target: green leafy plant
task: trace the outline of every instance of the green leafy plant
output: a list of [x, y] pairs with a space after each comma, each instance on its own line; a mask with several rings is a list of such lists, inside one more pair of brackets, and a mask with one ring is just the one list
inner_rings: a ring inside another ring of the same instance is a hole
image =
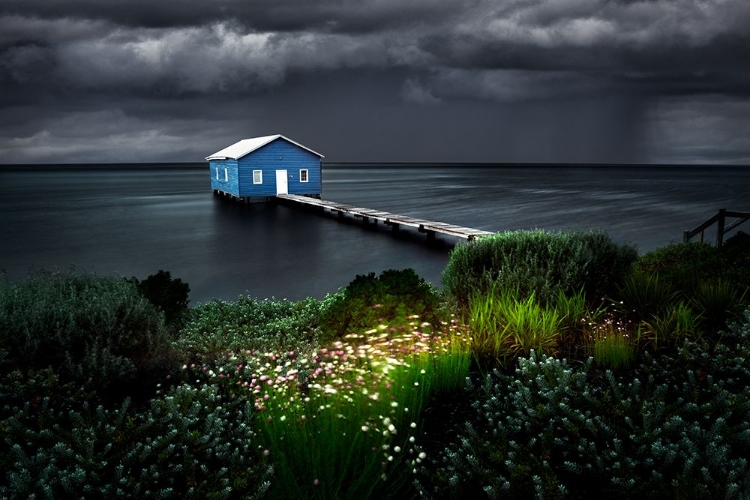
[[[733, 327], [730, 345], [686, 341], [679, 351], [653, 357], [645, 353], [636, 373], [592, 373], [592, 362], [580, 366], [543, 356], [520, 357], [514, 374], [497, 371], [487, 375], [481, 385], [469, 387], [474, 410], [451, 445], [446, 446], [435, 470], [423, 466], [419, 473], [419, 491], [432, 498], [634, 498], [643, 497], [676, 498], [745, 498], [750, 492], [750, 468], [746, 457], [750, 451], [750, 369], [747, 364], [749, 330], [747, 324]], [[750, 324], [750, 312], [745, 316]]]
[[190, 362], [206, 362], [218, 358], [224, 358], [229, 353], [238, 353], [246, 351], [317, 349], [321, 337], [319, 325], [322, 302], [311, 297], [297, 302], [271, 299], [258, 300], [247, 296], [241, 296], [235, 301], [214, 301], [199, 305], [191, 310], [189, 319], [174, 344]]
[[735, 283], [739, 288], [744, 289], [750, 288], [750, 234], [741, 231], [739, 231], [728, 239], [720, 249], [720, 253], [722, 264], [720, 275], [713, 274], [712, 279], [718, 278]]
[[675, 243], [647, 253], [639, 257], [633, 266], [635, 274], [649, 276], [658, 275], [660, 281], [674, 291], [688, 291], [693, 289], [699, 281], [715, 276], [717, 272], [721, 267], [719, 250], [714, 246], [707, 244], [693, 243], [695, 244]]
[[695, 314], [691, 308], [682, 301], [676, 305], [669, 307], [664, 311], [654, 315], [648, 321], [644, 321], [640, 339], [644, 340], [655, 349], [666, 347], [673, 347], [678, 345], [686, 338], [696, 338], [700, 336], [700, 326], [701, 317]]
[[138, 379], [144, 380], [162, 370], [171, 363], [169, 344], [172, 338], [165, 327], [163, 317], [147, 299], [143, 298], [134, 285], [122, 278], [87, 274], [39, 272], [20, 282], [0, 282], [0, 349], [6, 350], [10, 369], [30, 370], [51, 367], [65, 381], [71, 380], [103, 389], [108, 385], [126, 393], [132, 393], [131, 384]]
[[474, 293], [488, 293], [496, 283], [508, 291], [518, 291], [522, 300], [534, 293], [537, 301], [546, 306], [554, 306], [559, 292], [571, 296], [582, 288], [586, 297], [601, 297], [610, 293], [615, 285], [624, 277], [637, 257], [637, 252], [633, 247], [615, 244], [606, 234], [593, 232], [556, 232], [538, 231], [512, 231], [489, 236], [456, 246], [451, 253], [449, 262], [442, 274], [443, 283], [446, 291], [465, 307]]
[[726, 326], [727, 321], [739, 318], [741, 312], [748, 299], [748, 289], [744, 290], [731, 282], [722, 279], [702, 281], [698, 284], [693, 295], [693, 303], [702, 316], [702, 325], [705, 331], [714, 334]]
[[89, 403], [97, 397], [74, 383], [62, 383], [52, 370], [42, 370], [26, 375], [16, 371], [3, 376], [0, 385], [2, 396], [0, 424], [5, 436], [0, 446], [0, 495], [4, 498], [68, 498], [73, 497], [198, 499], [261, 498], [270, 485], [272, 470], [258, 451], [252, 406], [243, 398], [223, 399], [217, 386], [191, 387], [184, 385], [153, 399], [147, 408], [137, 412], [127, 400], [112, 408]]
[[663, 281], [688, 296], [698, 287], [701, 282], [720, 281], [730, 282], [742, 290], [750, 287], [750, 236], [740, 231], [726, 241], [721, 249], [709, 244], [692, 243], [671, 244], [640, 256], [634, 265], [635, 272], [658, 274]]
[[438, 325], [441, 319], [439, 295], [433, 286], [417, 275], [413, 269], [383, 271], [378, 277], [373, 272], [366, 275], [358, 275], [349, 285], [339, 292], [328, 296], [324, 301], [321, 313], [320, 325], [326, 339], [341, 338], [350, 333], [359, 332], [376, 324], [403, 323], [408, 315], [418, 315], [431, 324]]
[[615, 295], [620, 301], [615, 301], [615, 309], [637, 323], [661, 314], [679, 301], [678, 293], [667, 283], [661, 280], [658, 274], [634, 273], [625, 278], [622, 284], [617, 287], [617, 291]]
[[173, 279], [169, 271], [159, 270], [156, 274], [152, 275], [141, 281], [134, 277], [130, 280], [137, 285], [139, 291], [153, 304], [164, 313], [166, 321], [168, 325], [174, 325], [179, 328], [188, 311], [189, 295], [190, 289], [189, 285], [178, 278]]
[[556, 310], [544, 307], [537, 303], [533, 292], [528, 298], [520, 300], [514, 295], [497, 286], [498, 290], [484, 296], [477, 294], [471, 302], [470, 309], [469, 326], [472, 333], [474, 353], [480, 362], [486, 358], [500, 360], [510, 355], [528, 354], [532, 349], [538, 352], [555, 353], [562, 329], [561, 318]]

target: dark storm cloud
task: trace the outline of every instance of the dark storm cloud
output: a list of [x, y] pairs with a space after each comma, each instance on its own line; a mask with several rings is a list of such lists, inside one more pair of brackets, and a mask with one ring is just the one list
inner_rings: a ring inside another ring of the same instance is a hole
[[[378, 68], [407, 67], [416, 72], [450, 73], [455, 69], [474, 71], [517, 70], [540, 72], [539, 88], [549, 79], [543, 72], [588, 72], [587, 79], [608, 84], [613, 78], [637, 88], [641, 83], [650, 92], [723, 92], [742, 92], [747, 88], [750, 56], [750, 8], [744, 0], [715, 1], [695, 0], [670, 0], [635, 2], [596, 0], [554, 1], [464, 2], [383, 0], [371, 2], [347, 1], [201, 2], [167, 1], [59, 2], [18, 0], [5, 3], [0, 21], [1, 60], [8, 79], [21, 84], [28, 81], [28, 68], [44, 60], [57, 83], [91, 89], [154, 89], [157, 93], [249, 91], [280, 85], [290, 73], [342, 68]], [[662, 89], [658, 83], [676, 77]], [[430, 91], [439, 99], [439, 87]]]
[[[449, 34], [455, 38], [452, 42], [442, 33], [430, 34], [422, 39], [422, 47], [444, 66], [465, 69], [506, 69], [546, 72], [580, 72], [590, 78], [616, 79], [636, 87], [642, 82], [647, 91], [659, 93], [690, 92], [745, 92], [750, 81], [750, 4], [743, 1], [680, 1], [622, 2], [593, 0], [567, 2], [508, 2], [500, 9], [474, 17], [468, 16]], [[659, 86], [658, 81], [672, 78], [668, 85]]]
[[289, 0], [220, 0], [215, 2], [174, 0], [162, 0], [158, 2], [151, 0], [79, 0], [67, 1], [33, 0], [6, 0], [2, 9], [9, 14], [50, 19], [73, 17], [82, 19], [103, 20], [115, 24], [132, 27], [162, 28], [194, 26], [230, 21], [240, 24], [249, 30], [266, 31], [332, 31], [363, 32], [443, 21], [477, 3], [477, 0], [414, 0], [410, 1], [390, 0], [377, 0], [365, 2], [358, 0], [327, 0], [311, 1]]
[[[280, 129], [298, 128], [303, 116], [330, 114], [349, 128], [367, 128], [378, 113], [400, 123], [411, 123], [410, 136], [425, 149], [439, 131], [429, 125], [435, 118], [464, 120], [454, 132], [465, 140], [490, 159], [528, 143], [531, 162], [559, 154], [566, 157], [619, 161], [643, 159], [642, 143], [647, 132], [660, 139], [645, 140], [662, 158], [671, 155], [661, 144], [680, 146], [680, 133], [698, 139], [698, 131], [678, 121], [701, 112], [712, 118], [721, 135], [707, 134], [696, 157], [716, 149], [735, 147], [743, 159], [748, 145], [720, 139], [725, 136], [737, 137], [750, 118], [728, 118], [731, 109], [744, 106], [750, 91], [750, 4], [745, 0], [505, 0], [371, 0], [218, 0], [3, 0], [0, 15], [0, 152], [32, 159], [101, 156], [119, 148], [160, 157], [198, 133], [219, 140], [234, 129], [248, 130], [245, 135], [269, 132], [264, 126], [277, 123]], [[582, 131], [608, 130], [623, 137], [615, 141], [602, 139], [588, 151], [581, 140], [556, 141], [566, 117], [577, 119]], [[526, 123], [529, 136], [501, 146], [479, 139], [484, 130], [506, 133], [516, 123]], [[361, 134], [351, 142], [364, 155], [385, 150], [373, 147], [375, 134]], [[537, 132], [550, 135], [549, 151], [540, 152], [531, 138]], [[482, 129], [467, 125], [467, 108], [481, 118]], [[323, 80], [337, 92], [317, 92], [324, 103], [311, 101]], [[362, 111], [359, 116], [331, 114], [331, 108]], [[181, 148], [192, 156], [200, 150], [194, 143]], [[349, 87], [361, 102], [344, 98]], [[309, 124], [310, 136], [317, 136], [320, 126]], [[575, 154], [563, 155], [565, 142]], [[467, 146], [474, 162], [479, 153]], [[395, 158], [408, 147], [390, 152]], [[544, 120], [544, 108], [555, 117]], [[558, 124], [548, 131], [545, 121]], [[528, 103], [524, 113], [516, 104]], [[358, 157], [354, 148], [347, 158]]]

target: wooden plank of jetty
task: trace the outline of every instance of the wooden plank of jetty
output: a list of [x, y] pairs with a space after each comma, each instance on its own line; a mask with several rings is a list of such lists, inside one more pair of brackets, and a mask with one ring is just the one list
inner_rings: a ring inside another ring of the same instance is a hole
[[381, 222], [396, 229], [402, 226], [412, 227], [423, 233], [427, 233], [428, 237], [433, 237], [438, 233], [470, 240], [480, 237], [494, 234], [493, 232], [450, 224], [449, 223], [432, 221], [401, 215], [379, 210], [369, 209], [311, 197], [296, 195], [284, 194], [275, 196], [279, 199], [307, 206], [320, 208], [338, 214], [339, 216], [350, 215], [358, 218], [362, 218], [365, 223], [373, 222], [374, 223]]

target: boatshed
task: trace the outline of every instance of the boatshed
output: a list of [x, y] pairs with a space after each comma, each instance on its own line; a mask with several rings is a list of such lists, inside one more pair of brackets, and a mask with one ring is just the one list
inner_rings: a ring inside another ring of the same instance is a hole
[[244, 139], [205, 158], [210, 166], [211, 187], [214, 193], [230, 196], [243, 201], [272, 197], [278, 194], [291, 194], [311, 196], [319, 198], [322, 192], [322, 169], [321, 162], [323, 155], [282, 135], [278, 134], [267, 136]]

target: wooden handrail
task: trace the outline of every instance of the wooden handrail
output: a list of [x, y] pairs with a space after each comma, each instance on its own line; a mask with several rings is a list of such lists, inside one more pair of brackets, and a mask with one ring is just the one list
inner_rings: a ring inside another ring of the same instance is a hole
[[[748, 220], [750, 220], [750, 212], [727, 211], [726, 209], [719, 209], [718, 213], [692, 230], [684, 231], [683, 236], [683, 242], [686, 243], [695, 236], [699, 234], [699, 240], [702, 244], [704, 240], [704, 233], [706, 229], [715, 223], [717, 224], [717, 230], [716, 243], [717, 247], [722, 247], [724, 236], [729, 232]], [[727, 217], [738, 218], [736, 220], [727, 225], [726, 220]]]

